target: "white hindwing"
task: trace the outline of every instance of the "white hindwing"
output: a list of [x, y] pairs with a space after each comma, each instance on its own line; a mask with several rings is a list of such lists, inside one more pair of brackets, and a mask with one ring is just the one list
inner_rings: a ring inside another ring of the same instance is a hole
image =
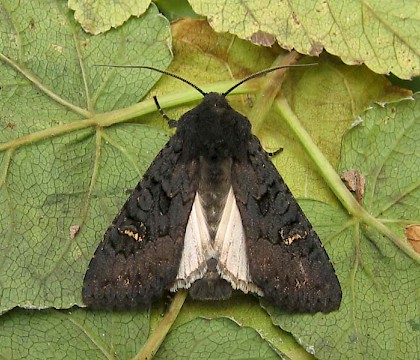
[[252, 281], [249, 271], [248, 259], [246, 247], [245, 236], [240, 214], [232, 188], [230, 188], [225, 205], [217, 231], [213, 245], [212, 245], [203, 207], [201, 203], [199, 193], [196, 194], [186, 229], [184, 241], [184, 246], [177, 276], [173, 285], [170, 290], [175, 291], [180, 288], [190, 288], [193, 282], [203, 277], [207, 270], [207, 260], [214, 257], [218, 262], [217, 269], [221, 277], [229, 282], [234, 289], [239, 289], [245, 293], [252, 292], [262, 295], [262, 292]]
[[206, 262], [210, 251], [210, 237], [207, 224], [205, 217], [203, 208], [201, 204], [199, 196], [197, 192], [195, 198], [185, 232], [184, 245], [180, 264], [177, 276], [173, 285], [170, 290], [175, 291], [179, 288], [184, 288], [188, 289], [195, 280], [202, 278], [207, 270], [207, 266]]
[[241, 217], [232, 188], [230, 188], [216, 235], [214, 247], [219, 256], [218, 261], [218, 270], [221, 277], [230, 282], [234, 289], [239, 289], [244, 292], [253, 292], [262, 295], [262, 292], [252, 281], [249, 271], [248, 259], [246, 247], [245, 233], [242, 223]]

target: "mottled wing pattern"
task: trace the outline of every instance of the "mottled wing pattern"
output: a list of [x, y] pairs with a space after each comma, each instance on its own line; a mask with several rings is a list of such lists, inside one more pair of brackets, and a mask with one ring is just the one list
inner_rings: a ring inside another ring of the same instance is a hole
[[265, 152], [261, 147], [258, 139], [254, 136], [248, 144], [248, 155], [246, 161], [235, 161], [232, 170], [232, 184], [244, 227], [247, 245], [250, 272], [252, 280], [262, 291], [264, 297], [282, 309], [289, 312], [328, 312], [338, 309], [341, 301], [341, 289], [333, 267], [317, 235], [306, 217]]
[[198, 171], [196, 161], [186, 161], [181, 137], [174, 135], [152, 164], [123, 207], [106, 232], [103, 240], [97, 249], [85, 276], [83, 288], [83, 300], [86, 305], [94, 308], [115, 309], [129, 309], [150, 304], [155, 299], [160, 297], [164, 289], [169, 287], [176, 277], [183, 249], [185, 229], [197, 189]]

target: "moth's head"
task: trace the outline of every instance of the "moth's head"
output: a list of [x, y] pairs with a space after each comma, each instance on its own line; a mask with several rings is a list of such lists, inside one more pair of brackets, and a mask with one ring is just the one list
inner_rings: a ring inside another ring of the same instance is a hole
[[202, 126], [206, 126], [212, 128], [226, 128], [235, 127], [237, 122], [239, 121], [237, 116], [234, 116], [240, 114], [232, 108], [229, 103], [225, 96], [222, 94], [212, 92], [205, 95], [201, 103], [195, 108], [192, 110], [197, 110], [195, 113], [196, 119]]
[[229, 105], [228, 101], [224, 95], [218, 93], [212, 92], [205, 95], [202, 101], [199, 105], [202, 109], [211, 112], [213, 116], [222, 116], [228, 111], [232, 110], [231, 106]]
[[221, 160], [227, 157], [238, 157], [244, 154], [239, 154], [239, 149], [243, 149], [243, 143], [247, 141], [251, 136], [251, 126], [248, 119], [233, 109], [229, 104], [224, 94], [210, 93], [205, 95], [201, 103], [193, 109], [182, 116], [178, 123], [178, 130], [190, 148], [192, 156], [202, 156], [214, 161]]

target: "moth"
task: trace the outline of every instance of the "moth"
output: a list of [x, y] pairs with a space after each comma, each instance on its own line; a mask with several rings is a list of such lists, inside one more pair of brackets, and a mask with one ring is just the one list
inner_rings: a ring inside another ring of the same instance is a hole
[[318, 236], [257, 138], [252, 134], [250, 121], [231, 107], [225, 97], [236, 87], [250, 79], [282, 67], [268, 69], [246, 78], [224, 93], [206, 93], [188, 81], [159, 69], [143, 66], [177, 78], [196, 88], [204, 97], [201, 103], [183, 115], [176, 124], [176, 132], [157, 156], [106, 232], [90, 263], [84, 279], [82, 297], [88, 307], [104, 309], [129, 309], [143, 307], [160, 298], [165, 290], [189, 289], [191, 298], [201, 300], [220, 300], [230, 298], [233, 288], [263, 297], [285, 312], [329, 312], [339, 308], [342, 295], [340, 285], [328, 256]]

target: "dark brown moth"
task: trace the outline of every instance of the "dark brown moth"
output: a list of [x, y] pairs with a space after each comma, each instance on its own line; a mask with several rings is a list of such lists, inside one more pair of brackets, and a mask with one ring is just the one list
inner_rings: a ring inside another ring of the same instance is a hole
[[[176, 132], [155, 159], [106, 232], [90, 263], [84, 279], [83, 300], [88, 307], [111, 309], [130, 309], [144, 306], [161, 297], [164, 290], [190, 289], [190, 294], [194, 299], [217, 300], [230, 298], [233, 289], [249, 292], [265, 298], [286, 312], [329, 312], [339, 308], [342, 294], [338, 279], [318, 236], [256, 137], [251, 132], [251, 125], [247, 118], [233, 109], [225, 98], [233, 88], [222, 94], [206, 93], [183, 79], [204, 95], [202, 102], [182, 116], [176, 124]], [[257, 73], [245, 79], [234, 87], [249, 79], [263, 74]]]

